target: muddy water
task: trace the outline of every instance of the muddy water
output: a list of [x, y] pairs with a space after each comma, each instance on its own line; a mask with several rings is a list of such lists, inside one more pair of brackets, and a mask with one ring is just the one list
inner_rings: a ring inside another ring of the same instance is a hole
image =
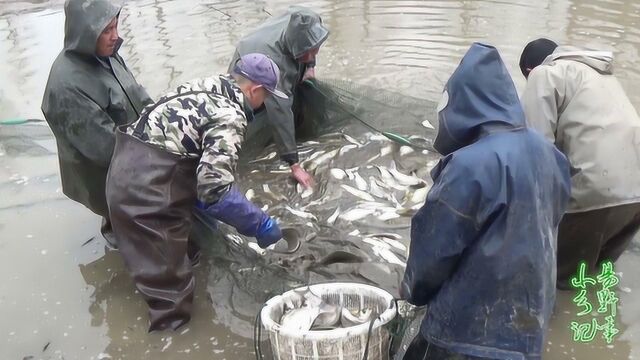
[[[345, 212], [370, 201], [354, 197], [340, 185], [358, 186], [358, 180], [332, 178], [330, 167], [352, 169], [365, 179], [382, 177], [377, 167], [396, 166], [402, 173], [424, 178], [434, 155], [415, 153], [399, 156], [402, 150], [381, 139], [350, 128], [361, 145], [317, 165], [316, 175], [319, 185], [314, 194], [300, 194], [273, 163], [263, 160], [243, 169], [243, 187], [285, 223], [300, 229], [304, 248], [294, 257], [257, 254], [240, 238], [216, 238], [207, 244], [203, 264], [195, 270], [198, 283], [192, 324], [178, 333], [146, 335], [146, 308], [134, 290], [117, 252], [106, 252], [97, 232], [99, 220], [82, 207], [66, 199], [60, 190], [54, 144], [46, 128], [37, 126], [0, 127], [0, 272], [5, 276], [0, 289], [0, 359], [252, 359], [252, 319], [262, 301], [272, 293], [298, 284], [336, 278], [375, 283], [393, 292], [402, 273], [411, 204], [404, 203], [410, 189], [393, 190], [400, 208], [390, 199], [373, 198], [382, 207], [396, 207], [401, 217], [382, 221], [378, 212], [350, 222], [339, 217], [332, 225], [326, 224], [338, 204]], [[350, 80], [427, 99], [437, 99], [441, 88], [471, 41], [487, 41], [499, 47], [520, 90], [524, 83], [517, 66], [520, 49], [530, 39], [544, 35], [565, 43], [596, 46], [616, 51], [617, 73], [637, 108], [640, 104], [640, 94], [634, 86], [640, 79], [638, 64], [640, 4], [634, 1], [325, 1], [302, 2], [320, 12], [333, 32], [319, 59], [318, 75]], [[126, 40], [122, 55], [153, 97], [185, 80], [224, 71], [238, 37], [269, 16], [283, 11], [290, 2], [282, 1], [128, 1], [121, 17], [121, 34]], [[64, 20], [61, 0], [0, 1], [0, 118], [40, 118], [39, 104], [50, 65], [61, 47]], [[576, 312], [570, 294], [560, 293], [544, 359], [639, 359], [640, 355], [640, 279], [635, 275], [640, 268], [640, 246], [636, 243], [616, 264], [622, 278], [618, 324], [621, 331], [613, 345], [573, 343], [568, 327]], [[343, 151], [350, 143], [339, 134], [329, 134], [315, 143], [302, 144], [305, 160], [320, 152]], [[333, 249], [347, 250], [367, 260], [366, 264], [335, 264], [323, 267], [313, 266]], [[379, 233], [395, 233], [399, 240], [383, 236]]]

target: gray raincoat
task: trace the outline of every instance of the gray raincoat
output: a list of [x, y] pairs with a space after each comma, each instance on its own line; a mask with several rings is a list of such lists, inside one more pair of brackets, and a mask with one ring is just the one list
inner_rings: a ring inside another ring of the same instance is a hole
[[70, 198], [83, 204], [97, 214], [106, 217], [108, 212], [105, 196], [105, 182], [115, 143], [115, 126], [130, 123], [137, 119], [144, 106], [152, 101], [143, 87], [138, 84], [117, 51], [109, 58], [99, 58], [95, 53], [98, 37], [113, 18], [119, 15], [121, 8], [106, 0], [67, 0], [64, 7], [66, 16], [64, 48], [53, 64], [43, 98], [42, 111], [56, 138], [64, 193]]
[[329, 32], [323, 24], [319, 15], [309, 9], [292, 5], [284, 15], [268, 20], [238, 43], [235, 54], [228, 70], [232, 71], [235, 64], [240, 57], [250, 53], [261, 53], [271, 57], [280, 69], [279, 87], [289, 96], [288, 100], [270, 96], [265, 100], [265, 110], [256, 114], [255, 123], [266, 121], [273, 134], [281, 159], [291, 164], [298, 162], [295, 132], [294, 114], [292, 110], [296, 86], [300, 83], [307, 68], [315, 66], [315, 63], [305, 64], [300, 62], [296, 59], [309, 50], [319, 48], [328, 37]]
[[559, 47], [539, 66], [530, 73], [522, 101], [529, 126], [541, 132], [565, 154], [571, 163], [572, 177], [572, 192], [568, 212], [580, 212], [640, 202], [640, 120], [636, 111], [613, 73], [612, 53], [588, 51], [566, 46]]

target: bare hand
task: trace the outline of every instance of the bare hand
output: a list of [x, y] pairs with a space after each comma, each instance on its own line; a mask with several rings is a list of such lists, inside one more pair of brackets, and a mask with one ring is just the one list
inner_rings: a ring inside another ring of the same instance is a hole
[[315, 74], [315, 68], [313, 67], [308, 67], [304, 75], [302, 80], [303, 82], [309, 79], [315, 79], [316, 75]]
[[298, 183], [300, 183], [303, 187], [307, 188], [311, 188], [314, 184], [314, 182], [313, 177], [309, 174], [298, 164], [295, 164], [291, 166], [292, 175]]

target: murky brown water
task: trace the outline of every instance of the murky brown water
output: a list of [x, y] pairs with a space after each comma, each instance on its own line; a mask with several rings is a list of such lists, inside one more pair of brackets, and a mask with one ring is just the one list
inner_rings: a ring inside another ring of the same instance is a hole
[[[146, 335], [145, 305], [135, 293], [118, 253], [104, 251], [101, 239], [82, 244], [97, 234], [99, 219], [61, 195], [54, 144], [44, 127], [4, 127], [0, 131], [0, 272], [5, 277], [0, 287], [0, 359], [164, 359], [252, 359], [251, 319], [269, 281], [273, 280], [271, 291], [299, 282], [328, 277], [326, 273], [291, 271], [288, 277], [267, 264], [279, 260], [272, 257], [264, 258], [217, 241], [209, 247], [204, 263], [195, 271], [198, 279], [194, 318], [185, 333]], [[564, 43], [597, 46], [615, 51], [618, 75], [636, 107], [640, 107], [640, 93], [634, 85], [639, 82], [640, 3], [633, 1], [365, 1], [322, 1], [300, 2], [320, 12], [333, 33], [319, 58], [318, 75], [347, 79], [427, 99], [438, 99], [439, 92], [471, 41], [486, 41], [499, 47], [520, 90], [524, 83], [516, 63], [521, 49], [528, 40], [543, 35]], [[225, 71], [236, 41], [271, 13], [278, 14], [290, 4], [286, 1], [128, 1], [121, 17], [121, 35], [126, 41], [122, 54], [153, 97], [185, 80]], [[62, 0], [0, 1], [0, 119], [17, 117], [42, 118], [39, 107], [50, 65], [62, 46], [63, 28]], [[576, 311], [569, 294], [560, 293], [544, 359], [640, 359], [640, 295], [640, 248], [636, 243], [616, 265], [622, 276], [618, 324], [622, 332], [611, 347], [597, 341], [589, 345], [573, 343], [568, 326]], [[365, 250], [358, 235], [346, 238], [340, 234], [352, 231], [373, 232], [364, 224], [355, 222], [351, 227], [342, 223], [331, 240], [332, 232], [317, 231], [321, 241], [307, 243], [307, 250], [320, 254], [325, 244]], [[401, 268], [384, 259], [357, 271], [360, 281], [373, 281], [392, 291]], [[269, 180], [274, 190], [291, 195], [290, 205], [304, 205], [315, 198], [300, 199], [281, 174]], [[377, 139], [341, 165], [352, 167], [389, 145]], [[349, 267], [332, 267], [329, 272], [344, 278], [356, 278]], [[325, 151], [339, 145], [329, 136], [320, 143]], [[406, 246], [406, 218], [393, 232], [401, 234]], [[406, 165], [422, 172], [431, 157], [425, 157], [422, 166]], [[325, 219], [326, 209], [313, 209]], [[370, 175], [363, 165], [362, 176]], [[266, 173], [256, 173], [257, 181]], [[398, 148], [386, 156], [393, 157]]]

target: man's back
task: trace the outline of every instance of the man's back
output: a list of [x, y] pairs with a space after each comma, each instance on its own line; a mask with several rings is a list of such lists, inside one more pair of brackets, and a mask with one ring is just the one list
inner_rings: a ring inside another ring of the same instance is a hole
[[446, 85], [438, 115], [440, 125], [434, 146], [444, 157], [432, 173], [434, 184], [428, 195], [425, 205], [412, 219], [411, 248], [403, 285], [403, 294], [415, 305], [428, 305], [429, 311], [421, 328], [421, 334], [428, 343], [454, 353], [493, 359], [540, 359], [543, 346], [543, 338], [552, 309], [554, 298], [556, 231], [569, 197], [569, 174], [566, 159], [555, 147], [538, 134], [526, 128], [523, 113], [514, 85], [496, 49], [488, 45], [474, 44]]
[[572, 195], [568, 212], [579, 212], [632, 203], [640, 202], [640, 146], [640, 118], [613, 72], [612, 61], [600, 52], [581, 51], [571, 47], [560, 47], [542, 64], [531, 71], [523, 98], [523, 104], [529, 125], [542, 133], [568, 157], [572, 167]]
[[[465, 201], [467, 207], [455, 208], [470, 216], [470, 226], [475, 228], [476, 236], [467, 246], [452, 277], [444, 283], [429, 305], [429, 314], [422, 329], [428, 339], [452, 344], [474, 344], [468, 349], [480, 351], [475, 356], [503, 353], [511, 349], [515, 360], [523, 353], [534, 360], [540, 356], [542, 339], [555, 298], [555, 260], [557, 228], [568, 194], [568, 186], [561, 170], [565, 166], [563, 157], [539, 135], [531, 130], [522, 128], [508, 131], [501, 130], [485, 136], [473, 144], [451, 154], [443, 170], [435, 179], [434, 187], [447, 187], [447, 191], [463, 196], [465, 187], [477, 188], [477, 192]], [[428, 232], [447, 218], [433, 218], [424, 207], [414, 218], [412, 233]], [[450, 232], [447, 240], [455, 242], [456, 232]]]

